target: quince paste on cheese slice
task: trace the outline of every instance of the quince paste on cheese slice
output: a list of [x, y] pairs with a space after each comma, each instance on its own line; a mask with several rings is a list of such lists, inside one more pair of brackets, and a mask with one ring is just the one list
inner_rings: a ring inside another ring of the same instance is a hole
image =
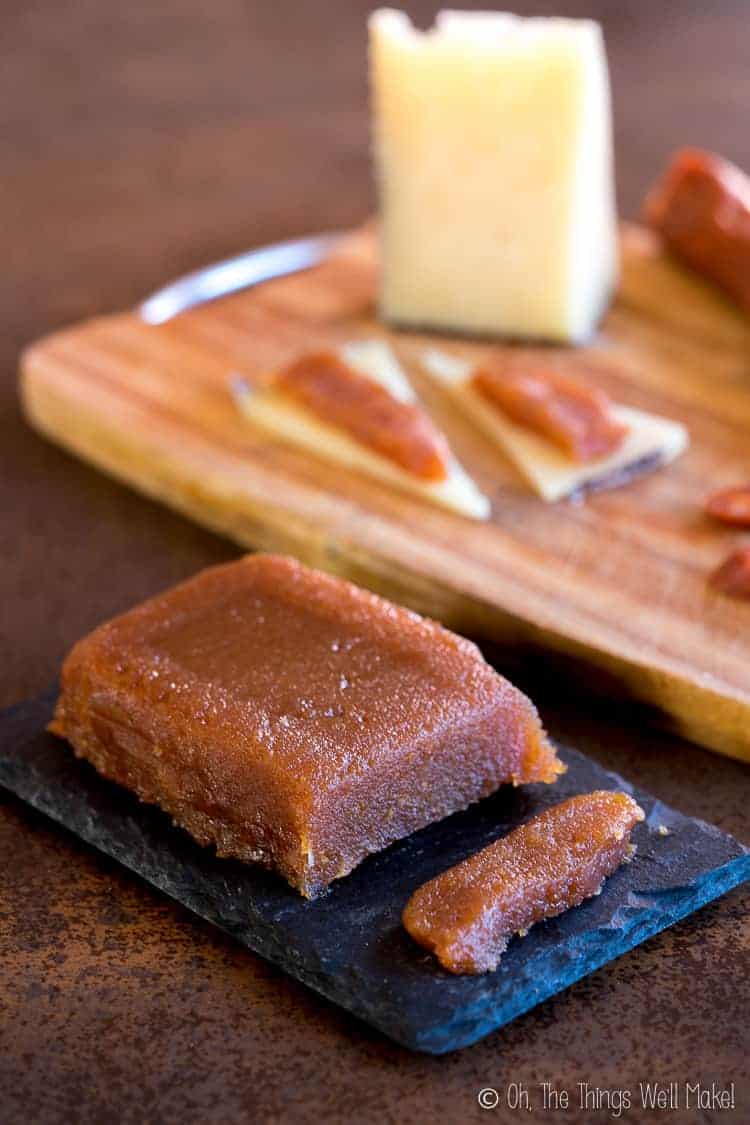
[[365, 474], [476, 519], [487, 519], [491, 504], [454, 457], [444, 436], [418, 401], [407, 378], [388, 345], [379, 339], [352, 342], [336, 350], [320, 350], [302, 354], [272, 377], [265, 386], [255, 389], [240, 381], [234, 384], [235, 397], [246, 418], [272, 435], [334, 463]]
[[[576, 383], [521, 351], [508, 368], [511, 387], [504, 397], [499, 386], [484, 385], [483, 373], [492, 375], [492, 383], [502, 382], [502, 366], [477, 364], [432, 348], [421, 356], [422, 367], [440, 384], [482, 431], [502, 449], [540, 496], [549, 502], [592, 489], [617, 486], [641, 473], [666, 465], [688, 448], [688, 432], [680, 423], [626, 406], [608, 402], [604, 396], [581, 383], [577, 392], [571, 393]], [[535, 401], [534, 386], [544, 389], [546, 383], [551, 402]], [[516, 377], [527, 366], [530, 384], [526, 389]], [[577, 416], [585, 426], [578, 436], [571, 426]], [[527, 414], [522, 414], [523, 390], [528, 390]], [[569, 421], [568, 437], [569, 447], [565, 449], [566, 425]]]

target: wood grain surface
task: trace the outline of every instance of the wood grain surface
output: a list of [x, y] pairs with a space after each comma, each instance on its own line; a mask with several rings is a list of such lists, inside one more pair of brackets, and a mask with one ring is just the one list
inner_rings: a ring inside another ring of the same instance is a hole
[[[630, 225], [622, 233], [623, 279], [620, 293], [591, 346], [545, 353], [622, 402], [682, 421], [692, 435], [692, 448], [677, 463], [619, 489], [576, 502], [544, 504], [533, 494], [504, 456], [469, 425], [420, 371], [419, 356], [431, 345], [479, 359], [483, 347], [452, 338], [388, 331], [376, 318], [377, 244], [372, 227], [350, 235], [341, 249], [316, 268], [195, 309], [160, 327], [144, 325], [134, 312], [85, 323], [32, 345], [22, 357], [23, 397], [28, 418], [42, 433], [124, 481], [249, 547], [284, 551], [367, 585], [439, 618], [460, 631], [488, 639], [535, 659], [549, 649], [606, 672], [606, 689], [650, 705], [653, 715], [699, 743], [750, 760], [750, 605], [711, 590], [706, 577], [724, 558], [735, 537], [701, 511], [707, 491], [744, 478], [750, 427], [750, 323], [711, 289], [670, 262], [646, 229]], [[255, 381], [307, 350], [385, 334], [444, 428], [460, 459], [494, 503], [490, 522], [469, 521], [270, 439], [250, 427], [234, 405], [229, 386], [234, 373]]]
[[[206, 566], [236, 557], [237, 545], [121, 485], [34, 434], [22, 419], [17, 394], [18, 353], [33, 340], [58, 328], [129, 307], [172, 277], [245, 248], [314, 230], [352, 226], [374, 208], [369, 169], [365, 73], [364, 0], [326, 0], [325, 5], [283, 0], [166, 0], [154, 5], [122, 5], [110, 0], [10, 0], [3, 7], [0, 119], [4, 153], [0, 189], [4, 282], [0, 289], [0, 635], [2, 704], [38, 694], [53, 680], [66, 649], [95, 624]], [[748, 891], [735, 892], [469, 1050], [445, 1060], [423, 1059], [389, 1044], [195, 919], [0, 790], [0, 1120], [5, 1125], [136, 1123], [475, 1122], [561, 1121], [597, 1125], [613, 1120], [606, 1112], [541, 1111], [539, 1082], [550, 1081], [576, 1099], [578, 1082], [637, 1091], [640, 1080], [736, 1082], [737, 1112], [630, 1112], [632, 1123], [737, 1125], [750, 1117], [750, 923]], [[618, 188], [621, 213], [634, 219], [644, 192], [672, 149], [687, 142], [712, 147], [749, 169], [746, 0], [570, 0], [517, 0], [521, 12], [591, 15], [603, 21], [613, 77]], [[642, 727], [636, 705], [593, 707], [581, 674], [572, 703], [554, 660], [547, 656], [528, 667], [522, 685], [532, 691], [550, 730], [690, 815], [698, 815], [749, 842], [750, 773], [746, 766]], [[530, 1089], [538, 1111], [533, 1115], [510, 1109], [504, 1095], [514, 1081]], [[490, 1085], [504, 1096], [496, 1112], [480, 1110], [476, 1094]], [[438, 4], [417, 0], [404, 5], [424, 24]]]

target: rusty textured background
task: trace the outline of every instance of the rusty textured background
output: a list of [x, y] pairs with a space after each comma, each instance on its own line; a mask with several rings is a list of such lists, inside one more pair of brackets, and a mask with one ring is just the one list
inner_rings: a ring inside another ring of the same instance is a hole
[[[108, 0], [5, 0], [2, 9], [0, 224], [4, 249], [0, 347], [0, 703], [40, 692], [52, 680], [64, 650], [93, 624], [205, 565], [234, 556], [235, 548], [98, 476], [26, 431], [14, 398], [17, 354], [25, 342], [61, 324], [125, 306], [177, 273], [245, 247], [287, 235], [355, 222], [370, 211], [363, 19], [370, 5], [357, 0], [181, 1], [125, 5]], [[475, 1047], [440, 1060], [414, 1056], [385, 1042], [0, 792], [0, 1123], [121, 1122], [522, 1121], [533, 1115], [477, 1107], [479, 1087], [527, 1083], [550, 1081], [576, 1094], [576, 1082], [636, 1090], [639, 1080], [736, 1082], [736, 1113], [623, 1114], [621, 1121], [749, 1121], [750, 895], [740, 890]], [[630, 216], [670, 148], [686, 142], [709, 145], [750, 168], [747, 0], [593, 0], [589, 3], [513, 4], [515, 10], [597, 16], [604, 22], [612, 65], [621, 210]], [[586, 715], [585, 708], [539, 698], [550, 729], [690, 814], [703, 816], [750, 843], [748, 768], [636, 728], [627, 713]], [[608, 1114], [570, 1112], [532, 1119], [604, 1122]], [[437, 5], [414, 3], [408, 9], [425, 19]]]

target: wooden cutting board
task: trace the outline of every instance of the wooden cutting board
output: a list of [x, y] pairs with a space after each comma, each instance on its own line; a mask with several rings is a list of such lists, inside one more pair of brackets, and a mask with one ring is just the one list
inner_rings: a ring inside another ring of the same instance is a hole
[[[437, 388], [421, 375], [416, 358], [427, 343], [470, 356], [479, 346], [456, 339], [388, 331], [375, 319], [376, 247], [372, 229], [355, 231], [333, 258], [313, 270], [198, 308], [160, 327], [147, 326], [132, 312], [100, 318], [52, 335], [31, 346], [22, 357], [22, 397], [31, 425], [96, 466], [246, 546], [284, 551], [407, 603], [465, 633], [491, 639], [580, 687], [642, 702], [654, 719], [713, 749], [750, 761], [750, 606], [709, 590], [706, 577], [740, 537], [702, 515], [702, 501], [716, 487], [750, 480], [750, 324], [707, 286], [670, 264], [647, 231], [627, 226], [622, 235], [624, 266], [619, 295], [593, 344], [582, 353], [592, 362], [595, 380], [618, 401], [666, 415], [687, 424], [693, 444], [674, 466], [610, 492], [549, 507], [533, 496], [509, 462], [453, 410]], [[493, 518], [486, 524], [472, 522], [311, 458], [255, 433], [237, 412], [227, 386], [231, 372], [252, 378], [308, 347], [386, 333], [465, 465], [493, 500]]]

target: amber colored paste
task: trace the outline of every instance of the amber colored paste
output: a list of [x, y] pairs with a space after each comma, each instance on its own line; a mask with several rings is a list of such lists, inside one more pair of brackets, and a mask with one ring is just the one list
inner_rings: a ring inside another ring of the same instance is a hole
[[414, 892], [403, 913], [403, 924], [414, 940], [435, 954], [443, 967], [456, 974], [475, 974], [495, 969], [511, 935], [522, 934], [537, 921], [557, 915], [598, 893], [604, 878], [616, 870], [631, 853], [630, 835], [635, 823], [643, 819], [643, 812], [632, 798], [623, 792], [599, 791], [572, 798], [548, 809], [468, 859], [437, 876]]
[[219, 853], [274, 868], [306, 896], [313, 897], [373, 852], [472, 803], [508, 782], [553, 781], [564, 768], [544, 733], [532, 702], [486, 663], [475, 645], [434, 623], [344, 581], [278, 556], [256, 555], [209, 570], [105, 624], [77, 644], [64, 662], [61, 694], [53, 727], [102, 773], [164, 809], [202, 844], [215, 844]]
[[750, 485], [741, 485], [724, 489], [713, 493], [706, 502], [706, 510], [708, 514], [722, 522], [733, 526], [750, 527]]
[[710, 579], [712, 587], [729, 596], [740, 599], [750, 599], [750, 545], [734, 549], [719, 567], [712, 574]]
[[665, 174], [649, 193], [644, 208], [647, 221], [660, 233], [670, 250], [692, 268], [717, 284], [746, 311], [750, 314], [750, 178], [734, 165], [708, 152], [697, 149], [685, 149], [676, 154]]
[[322, 421], [345, 430], [356, 440], [418, 478], [432, 482], [446, 480], [449, 455], [448, 443], [423, 409], [417, 404], [400, 401], [377, 382], [349, 366], [334, 351], [321, 351], [303, 355], [279, 373], [274, 386], [308, 409]]
[[534, 432], [549, 441], [576, 462], [585, 462], [611, 454], [619, 447], [627, 431], [612, 415], [609, 400], [601, 390], [582, 384], [544, 362], [533, 358], [492, 361], [478, 368], [472, 378], [473, 387], [511, 421]]

